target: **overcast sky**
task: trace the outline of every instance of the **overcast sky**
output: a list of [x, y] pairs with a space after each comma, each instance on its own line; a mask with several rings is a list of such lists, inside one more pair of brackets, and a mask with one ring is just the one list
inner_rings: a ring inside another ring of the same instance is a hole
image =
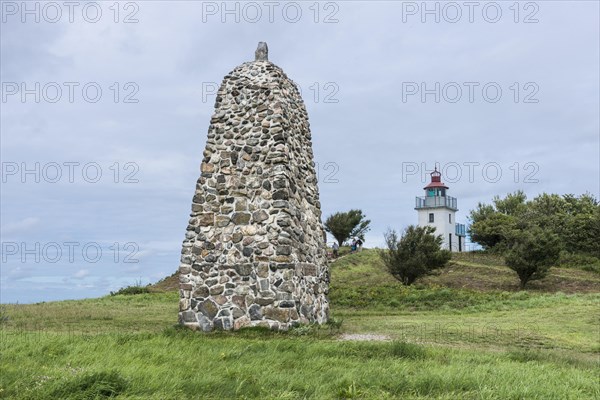
[[418, 221], [414, 203], [437, 162], [452, 195], [458, 198], [458, 222], [467, 222], [468, 211], [479, 203], [521, 188], [531, 198], [542, 192], [581, 194], [587, 192], [599, 196], [599, 10], [597, 1], [561, 1], [513, 2], [437, 3], [407, 2], [382, 1], [234, 3], [178, 1], [155, 1], [78, 3], [69, 8], [62, 3], [22, 2], [2, 1], [1, 48], [1, 140], [2, 174], [1, 211], [2, 252], [0, 301], [21, 303], [100, 296], [127, 284], [153, 282], [176, 271], [217, 87], [228, 72], [241, 63], [252, 60], [258, 41], [268, 42], [270, 59], [300, 86], [310, 118], [323, 215], [360, 207], [373, 222], [365, 246], [379, 246], [387, 226], [399, 230]]

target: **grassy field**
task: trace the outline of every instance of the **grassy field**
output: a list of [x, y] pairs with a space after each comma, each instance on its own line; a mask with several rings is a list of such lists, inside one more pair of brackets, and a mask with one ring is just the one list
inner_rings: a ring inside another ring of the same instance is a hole
[[[159, 283], [146, 294], [108, 296], [97, 299], [3, 306], [2, 315], [8, 317], [0, 331], [0, 398], [31, 399], [98, 399], [112, 396], [125, 399], [236, 398], [285, 399], [389, 399], [599, 399], [600, 350], [599, 293], [600, 274], [576, 269], [554, 269], [551, 275], [525, 291], [518, 291], [517, 278], [495, 258], [459, 254], [447, 269], [406, 289], [386, 272], [373, 249], [343, 257], [332, 264], [331, 300], [333, 317], [342, 326], [302, 327], [283, 334], [255, 329], [232, 333], [199, 334], [175, 327], [178, 299], [173, 276]], [[344, 340], [367, 334], [382, 340], [366, 341]]]

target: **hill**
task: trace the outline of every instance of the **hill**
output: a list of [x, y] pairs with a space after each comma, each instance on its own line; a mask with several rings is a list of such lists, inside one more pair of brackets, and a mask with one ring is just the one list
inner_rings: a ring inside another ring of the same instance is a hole
[[436, 273], [419, 280], [411, 287], [405, 287], [387, 272], [375, 249], [365, 251], [341, 258], [332, 264], [331, 269], [332, 278], [330, 299], [333, 305], [358, 308], [397, 307], [402, 305], [404, 309], [428, 309], [438, 307], [458, 309], [491, 301], [521, 299], [525, 297], [543, 297], [552, 293], [565, 294], [588, 293], [596, 293], [600, 291], [600, 274], [575, 268], [552, 268], [548, 276], [543, 280], [530, 282], [527, 291], [521, 292], [515, 273], [503, 265], [501, 258], [492, 256], [469, 253], [454, 254], [449, 266]]
[[[421, 279], [418, 283], [455, 289], [470, 289], [478, 291], [519, 291], [518, 279], [513, 272], [504, 266], [502, 258], [478, 253], [454, 253], [450, 266], [440, 271], [435, 275]], [[366, 278], [370, 287], [389, 286], [394, 290], [402, 285], [393, 278], [385, 269], [375, 249], [366, 249], [362, 252], [353, 254], [347, 259], [348, 249], [342, 248], [341, 252], [344, 256], [332, 263], [332, 269], [334, 276], [333, 285], [345, 285], [345, 291], [351, 290], [351, 286], [362, 286], [360, 281]], [[546, 278], [540, 281], [531, 281], [528, 285], [528, 290], [536, 292], [560, 292], [568, 294], [600, 292], [600, 273], [574, 268], [564, 268], [554, 267]], [[179, 284], [177, 272], [148, 287], [151, 292], [161, 292], [177, 290]]]
[[[600, 344], [598, 340], [598, 274], [575, 269], [557, 270], [531, 290], [516, 291], [516, 278], [495, 259], [458, 255], [446, 271], [419, 281], [412, 287], [403, 287], [385, 271], [373, 249], [341, 257], [331, 265], [331, 294], [333, 323], [323, 327], [300, 327], [284, 334], [254, 329], [239, 332], [200, 334], [175, 327], [178, 302], [175, 275], [149, 288], [149, 294], [107, 296], [97, 299], [3, 306], [1, 320], [0, 398], [33, 399], [88, 399], [114, 396], [125, 399], [228, 398], [331, 399], [362, 398], [440, 399], [477, 398], [591, 399], [600, 397], [598, 382]], [[364, 342], [347, 339], [377, 339]]]

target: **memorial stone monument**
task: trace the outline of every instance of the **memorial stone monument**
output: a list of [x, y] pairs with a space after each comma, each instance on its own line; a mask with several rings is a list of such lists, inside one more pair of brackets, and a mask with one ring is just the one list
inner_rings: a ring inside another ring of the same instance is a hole
[[203, 331], [239, 329], [243, 327], [262, 326], [282, 331], [299, 324], [327, 322], [329, 312], [328, 295], [329, 274], [326, 259], [325, 235], [322, 224], [318, 188], [307, 112], [297, 86], [279, 67], [269, 61], [267, 44], [260, 42], [255, 53], [255, 61], [242, 64], [225, 76], [216, 97], [215, 110], [210, 121], [208, 135], [192, 205], [192, 209], [183, 244], [180, 268], [180, 324]]

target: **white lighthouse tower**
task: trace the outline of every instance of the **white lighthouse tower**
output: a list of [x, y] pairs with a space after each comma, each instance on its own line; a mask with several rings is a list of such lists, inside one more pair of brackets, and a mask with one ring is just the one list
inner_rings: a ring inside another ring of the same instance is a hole
[[424, 187], [425, 193], [425, 197], [416, 197], [416, 202], [415, 209], [418, 213], [418, 226], [432, 226], [436, 228], [435, 235], [441, 235], [443, 239], [443, 243], [442, 247], [451, 251], [463, 251], [465, 242], [465, 225], [456, 223], [455, 218], [455, 214], [458, 210], [457, 205], [457, 199], [446, 194], [449, 188], [441, 180], [441, 174], [436, 168], [431, 174], [431, 181], [428, 185]]

